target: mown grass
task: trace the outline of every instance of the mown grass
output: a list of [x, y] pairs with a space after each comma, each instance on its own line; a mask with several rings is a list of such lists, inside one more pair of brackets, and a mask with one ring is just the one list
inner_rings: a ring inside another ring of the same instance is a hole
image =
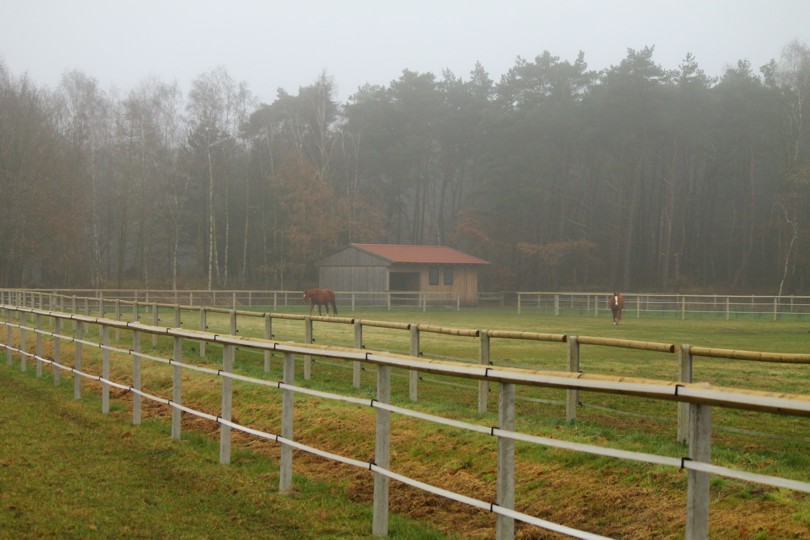
[[[683, 471], [522, 444], [518, 444], [518, 509], [543, 518], [612, 537], [683, 537], [686, 479]], [[596, 336], [774, 352], [806, 352], [807, 329], [804, 321], [737, 320], [704, 319], [683, 321], [669, 317], [635, 319], [627, 314], [622, 325], [614, 327], [607, 318], [522, 314], [504, 310], [353, 312], [349, 316], [366, 320], [392, 320], [458, 328], [495, 329]], [[518, 430], [539, 435], [677, 457], [685, 455], [686, 447], [675, 441], [675, 404], [607, 394], [583, 393], [576, 423], [564, 422], [563, 391], [520, 388], [518, 394]], [[395, 416], [392, 447], [393, 470], [484, 500], [494, 499], [495, 445], [493, 438]], [[714, 409], [713, 463], [806, 481], [810, 480], [810, 432], [807, 419]], [[802, 494], [717, 478], [712, 481], [712, 537], [799, 537], [810, 533], [810, 500]], [[296, 440], [364, 461], [373, 457], [373, 410], [299, 395], [296, 399]], [[490, 388], [489, 412], [483, 415], [476, 414], [476, 385], [425, 374], [420, 382], [418, 403], [408, 401], [407, 372], [394, 370], [394, 403], [487, 426], [496, 424], [497, 388]], [[695, 380], [740, 388], [807, 393], [810, 367], [696, 359]], [[494, 520], [490, 514], [470, 510], [395, 484], [391, 491], [394, 511], [434, 522], [444, 531], [465, 536], [492, 536]], [[671, 380], [677, 376], [677, 355], [603, 347], [582, 346], [582, 369], [587, 372]], [[296, 455], [297, 487], [304, 478], [327, 482], [333, 492], [360, 503], [370, 513], [370, 477], [305, 455]], [[493, 363], [562, 371], [566, 366], [567, 344], [496, 339], [492, 343]], [[275, 433], [280, 431], [280, 399], [276, 391], [236, 382], [234, 401], [235, 421]], [[368, 366], [363, 372], [361, 389], [353, 390], [348, 362], [315, 360], [312, 380], [306, 382], [298, 370], [297, 384], [366, 397], [375, 396], [375, 370]], [[477, 339], [423, 333], [419, 349], [427, 356], [477, 361]], [[184, 402], [215, 415], [219, 409], [219, 380], [189, 373], [183, 379]], [[409, 351], [409, 332], [368, 327], [364, 331], [365, 347], [400, 352]], [[352, 325], [315, 322], [316, 343], [351, 346], [354, 339]], [[263, 373], [261, 356], [244, 350], [237, 354], [237, 371], [277, 381], [281, 376], [279, 359], [273, 359], [270, 373]], [[144, 389], [170, 398], [171, 369], [145, 364]], [[185, 420], [182, 443], [163, 442], [172, 449], [196, 437], [211, 443], [217, 434], [209, 424]], [[242, 453], [266, 460], [270, 471], [274, 471], [277, 447], [239, 439]], [[303, 340], [303, 322], [278, 320], [273, 323], [276, 339]], [[185, 342], [184, 359], [217, 366], [221, 349], [209, 346], [206, 360], [199, 358], [198, 344]], [[263, 336], [263, 321], [240, 317], [239, 335]], [[132, 375], [128, 356], [114, 357], [113, 375], [124, 383]], [[165, 429], [166, 410], [153, 406], [145, 416]], [[209, 330], [228, 330], [228, 319], [209, 316]], [[370, 516], [360, 525], [346, 518], [346, 530], [368, 530]], [[128, 401], [122, 398], [112, 416], [129, 415]], [[155, 350], [171, 357], [171, 342], [163, 339]], [[523, 538], [539, 534], [535, 528], [518, 528]], [[85, 365], [98, 367], [98, 359], [88, 359]], [[140, 438], [141, 429], [130, 428]]]

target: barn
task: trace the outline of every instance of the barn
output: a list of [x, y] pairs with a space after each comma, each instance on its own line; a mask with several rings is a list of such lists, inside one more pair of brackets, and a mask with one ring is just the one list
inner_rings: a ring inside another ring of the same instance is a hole
[[445, 246], [353, 243], [317, 262], [320, 287], [330, 288], [336, 291], [434, 293], [437, 298], [443, 294], [454, 297], [458, 295], [459, 302], [463, 305], [475, 305], [478, 300], [478, 269], [490, 262]]

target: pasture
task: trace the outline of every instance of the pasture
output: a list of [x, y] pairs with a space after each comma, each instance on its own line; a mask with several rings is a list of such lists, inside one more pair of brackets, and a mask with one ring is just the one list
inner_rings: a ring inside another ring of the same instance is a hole
[[[527, 513], [607, 536], [673, 538], [683, 537], [685, 473], [657, 467], [518, 443], [517, 508]], [[427, 311], [351, 311], [351, 318], [408, 322], [456, 328], [521, 331], [616, 338], [733, 349], [791, 353], [807, 353], [808, 325], [802, 321], [738, 320], [677, 321], [667, 317], [635, 319], [627, 312], [620, 326], [611, 325], [610, 317], [554, 316], [497, 310]], [[564, 390], [518, 388], [517, 429], [536, 435], [670, 456], [683, 456], [685, 446], [675, 441], [676, 404], [608, 394], [581, 393], [576, 423], [565, 422]], [[421, 424], [406, 418], [394, 418], [391, 467], [422, 480], [478, 498], [491, 498], [495, 459], [492, 441], [446, 427]], [[807, 419], [715, 408], [712, 462], [803, 481], [810, 481], [810, 424]], [[783, 538], [810, 535], [810, 499], [804, 494], [715, 477], [712, 481], [710, 527], [713, 538]], [[369, 411], [312, 397], [296, 396], [296, 440], [364, 460], [373, 455], [373, 420]], [[694, 380], [730, 387], [807, 394], [810, 366], [774, 364], [700, 358], [695, 361]], [[463, 537], [493, 535], [492, 515], [393, 484], [392, 511], [431, 523], [440, 530]], [[608, 347], [582, 346], [580, 367], [584, 372], [667, 380], [677, 379], [677, 355]], [[418, 402], [410, 406], [435, 414], [485, 425], [496, 425], [497, 389], [490, 391], [488, 413], [476, 413], [476, 387], [429, 375], [421, 376]], [[563, 343], [492, 339], [492, 364], [565, 371], [567, 348]], [[328, 482], [352, 501], [367, 502], [371, 495], [369, 477], [308, 455], [296, 456], [295, 472], [314, 481]], [[349, 364], [315, 359], [310, 380], [296, 379], [299, 385], [373, 398], [375, 382], [373, 370], [363, 371], [359, 389], [353, 389]], [[279, 398], [267, 390], [234, 384], [234, 418], [243, 423], [276, 429]], [[425, 357], [477, 361], [479, 342], [467, 337], [422, 333], [419, 350]], [[215, 411], [220, 389], [209, 379], [192, 375], [184, 378], [184, 403]], [[365, 348], [408, 353], [409, 332], [384, 328], [364, 330]], [[350, 346], [355, 342], [351, 325], [315, 321], [314, 338], [317, 343]], [[271, 361], [270, 373], [264, 373], [261, 358], [244, 350], [237, 353], [237, 372], [278, 381], [281, 361]], [[273, 326], [276, 340], [303, 340], [301, 320], [279, 320]], [[272, 444], [239, 437], [239, 450], [277, 460], [279, 450]], [[156, 390], [171, 382], [164, 368], [144, 365], [144, 387]], [[186, 341], [182, 356], [216, 366], [221, 352], [212, 347], [201, 360], [197, 344]], [[392, 403], [409, 403], [407, 373], [394, 373]], [[260, 337], [263, 331], [262, 319], [240, 318], [239, 334]], [[216, 427], [194, 418], [184, 430], [215, 438]], [[166, 408], [158, 405], [146, 409], [146, 417], [165, 427]], [[227, 316], [208, 316], [209, 331], [220, 331], [228, 327]], [[113, 378], [130, 376], [126, 358], [113, 361]], [[130, 396], [121, 391], [113, 411], [125, 418]], [[554, 537], [533, 527], [520, 526], [518, 537]], [[171, 342], [159, 340], [154, 349], [171, 350]], [[358, 536], [369, 533], [361, 524]]]

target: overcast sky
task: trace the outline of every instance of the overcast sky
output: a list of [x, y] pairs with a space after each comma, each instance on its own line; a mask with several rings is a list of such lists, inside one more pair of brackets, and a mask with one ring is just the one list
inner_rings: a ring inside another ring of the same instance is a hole
[[795, 39], [810, 47], [810, 0], [686, 0], [662, 2], [651, 0], [404, 0], [289, 0], [0, 0], [0, 58], [15, 77], [27, 74], [35, 83], [55, 88], [64, 72], [77, 69], [98, 80], [102, 87], [126, 92], [150, 75], [179, 85], [185, 91], [196, 76], [222, 65], [235, 81], [245, 81], [255, 97], [271, 103], [280, 87], [292, 93], [314, 82], [324, 70], [336, 83], [339, 100], [344, 100], [364, 83], [387, 85], [406, 69], [440, 75], [445, 67], [466, 80], [478, 60], [496, 83], [513, 65], [518, 55], [531, 60], [546, 49], [563, 60], [573, 61], [581, 49], [590, 68], [598, 70], [619, 64], [629, 49], [655, 46], [654, 60], [667, 69], [676, 69], [689, 51], [708, 75], [719, 75], [742, 59], [748, 59], [755, 70], [773, 58], [778, 59], [784, 46]]

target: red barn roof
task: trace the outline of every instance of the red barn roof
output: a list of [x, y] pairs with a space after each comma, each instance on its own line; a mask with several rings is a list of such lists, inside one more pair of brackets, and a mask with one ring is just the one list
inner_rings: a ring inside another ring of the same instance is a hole
[[385, 244], [351, 244], [351, 246], [388, 260], [393, 263], [443, 264], [463, 264], [478, 265], [489, 264], [488, 261], [469, 255], [449, 247], [443, 246], [411, 245]]

